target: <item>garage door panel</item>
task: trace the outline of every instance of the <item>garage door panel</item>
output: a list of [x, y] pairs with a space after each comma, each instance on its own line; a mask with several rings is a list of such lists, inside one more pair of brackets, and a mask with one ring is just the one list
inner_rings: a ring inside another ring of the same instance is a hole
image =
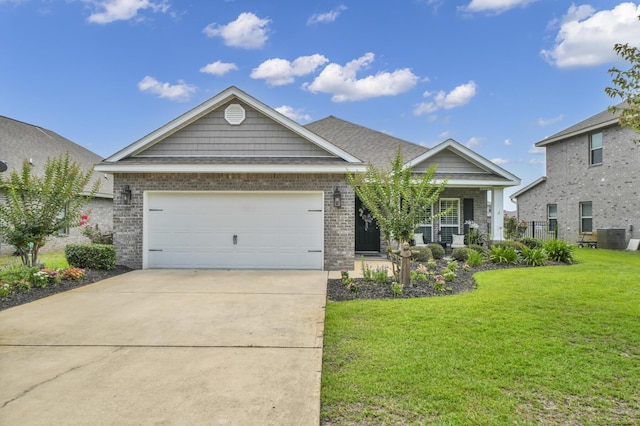
[[192, 267], [203, 268], [300, 269], [322, 269], [324, 220], [322, 210], [323, 198], [321, 193], [184, 193], [149, 193], [148, 206], [147, 246], [148, 250], [147, 267], [187, 268]]

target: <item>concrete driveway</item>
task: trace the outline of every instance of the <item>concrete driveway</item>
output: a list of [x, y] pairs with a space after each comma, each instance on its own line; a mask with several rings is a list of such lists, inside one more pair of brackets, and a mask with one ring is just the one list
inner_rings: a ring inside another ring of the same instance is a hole
[[319, 425], [321, 360], [327, 273], [318, 271], [208, 271], [146, 270], [128, 273], [88, 286], [0, 312], [0, 424], [7, 425], [127, 425], [131, 424], [248, 425]]

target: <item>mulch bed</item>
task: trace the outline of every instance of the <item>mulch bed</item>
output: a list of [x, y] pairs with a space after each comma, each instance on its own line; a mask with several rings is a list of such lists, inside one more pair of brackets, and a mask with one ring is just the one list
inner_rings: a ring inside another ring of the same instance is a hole
[[[463, 293], [472, 291], [477, 287], [472, 275], [478, 272], [488, 270], [519, 268], [528, 267], [530, 266], [519, 264], [515, 265], [505, 264], [498, 264], [487, 262], [485, 264], [471, 268], [467, 271], [463, 271], [461, 267], [456, 273], [456, 278], [452, 281], [445, 283], [446, 290], [442, 291], [435, 289], [433, 285], [429, 283], [419, 282], [403, 288], [401, 295], [394, 295], [391, 286], [391, 278], [384, 284], [380, 284], [373, 282], [366, 282], [361, 278], [354, 278], [353, 281], [358, 284], [360, 289], [357, 293], [349, 290], [343, 283], [341, 279], [328, 279], [327, 296], [328, 300], [333, 301], [340, 301], [374, 299], [390, 299], [432, 297], [443, 296]], [[437, 272], [447, 267], [447, 260], [438, 260]], [[562, 263], [550, 262], [549, 264], [558, 265]]]
[[44, 288], [35, 287], [25, 291], [19, 291], [5, 297], [0, 297], [0, 311], [13, 307], [27, 303], [59, 293], [83, 286], [115, 276], [131, 271], [131, 269], [125, 266], [116, 266], [116, 268], [109, 270], [94, 270], [88, 269], [82, 279], [76, 281], [72, 280], [63, 280], [57, 285], [49, 285]]

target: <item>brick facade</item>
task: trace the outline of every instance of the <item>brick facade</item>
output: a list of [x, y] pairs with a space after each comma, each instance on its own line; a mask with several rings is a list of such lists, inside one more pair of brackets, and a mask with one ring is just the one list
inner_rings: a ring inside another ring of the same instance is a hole
[[[325, 194], [324, 219], [324, 270], [352, 269], [354, 260], [354, 245], [355, 237], [354, 224], [355, 196], [344, 175], [306, 174], [218, 174], [198, 173], [194, 174], [182, 173], [124, 173], [114, 175], [114, 240], [117, 256], [117, 263], [136, 269], [142, 268], [143, 224], [143, 195], [145, 191], [312, 191], [323, 190]], [[130, 205], [122, 205], [119, 198], [124, 185], [129, 185], [132, 192], [132, 201]], [[342, 208], [333, 207], [333, 192], [338, 186], [342, 194]]]
[[547, 180], [518, 196], [517, 201], [519, 218], [526, 221], [547, 221], [547, 204], [557, 204], [558, 237], [573, 243], [579, 239], [580, 221], [579, 203], [592, 201], [593, 229], [613, 227], [625, 229], [627, 242], [630, 238], [640, 238], [640, 146], [631, 141], [639, 136], [631, 130], [615, 125], [600, 130], [603, 134], [603, 159], [601, 164], [589, 166], [589, 134], [578, 135], [546, 146]]
[[[111, 230], [113, 218], [113, 201], [109, 198], [93, 198], [83, 210], [90, 218], [88, 226], [93, 226], [98, 225], [101, 231]], [[40, 253], [54, 251], [62, 251], [67, 244], [81, 244], [90, 243], [89, 239], [83, 235], [81, 226], [70, 229], [67, 235], [54, 236], [49, 237], [45, 245], [40, 251]], [[2, 243], [0, 246], [0, 255], [6, 255], [11, 254], [16, 250], [13, 246]]]

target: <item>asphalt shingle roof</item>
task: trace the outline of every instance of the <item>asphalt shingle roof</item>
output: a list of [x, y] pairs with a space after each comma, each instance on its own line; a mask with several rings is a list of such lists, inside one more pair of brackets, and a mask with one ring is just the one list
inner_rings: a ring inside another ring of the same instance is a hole
[[415, 158], [426, 152], [428, 148], [394, 137], [384, 133], [363, 127], [335, 117], [330, 116], [325, 118], [305, 125], [304, 127], [366, 163], [369, 163], [380, 168], [388, 168], [390, 160], [394, 158], [398, 149], [400, 149], [405, 162]]
[[[536, 143], [536, 145], [542, 146], [544, 145], [562, 140], [566, 136], [573, 135], [589, 131], [615, 123], [618, 118], [618, 114], [613, 114], [607, 109], [563, 130], [552, 135]], [[624, 102], [615, 106], [618, 108], [622, 107], [626, 104]]]
[[[6, 162], [8, 166], [7, 174], [14, 170], [21, 170], [23, 162], [32, 158], [34, 172], [39, 175], [44, 174], [44, 166], [48, 158], [61, 156], [69, 152], [71, 159], [81, 164], [84, 169], [91, 169], [102, 160], [100, 156], [50, 130], [6, 117], [0, 115], [0, 159]], [[92, 182], [97, 179], [101, 182], [97, 196], [104, 197], [113, 197], [113, 180], [111, 174], [104, 178], [105, 174], [95, 172]]]

